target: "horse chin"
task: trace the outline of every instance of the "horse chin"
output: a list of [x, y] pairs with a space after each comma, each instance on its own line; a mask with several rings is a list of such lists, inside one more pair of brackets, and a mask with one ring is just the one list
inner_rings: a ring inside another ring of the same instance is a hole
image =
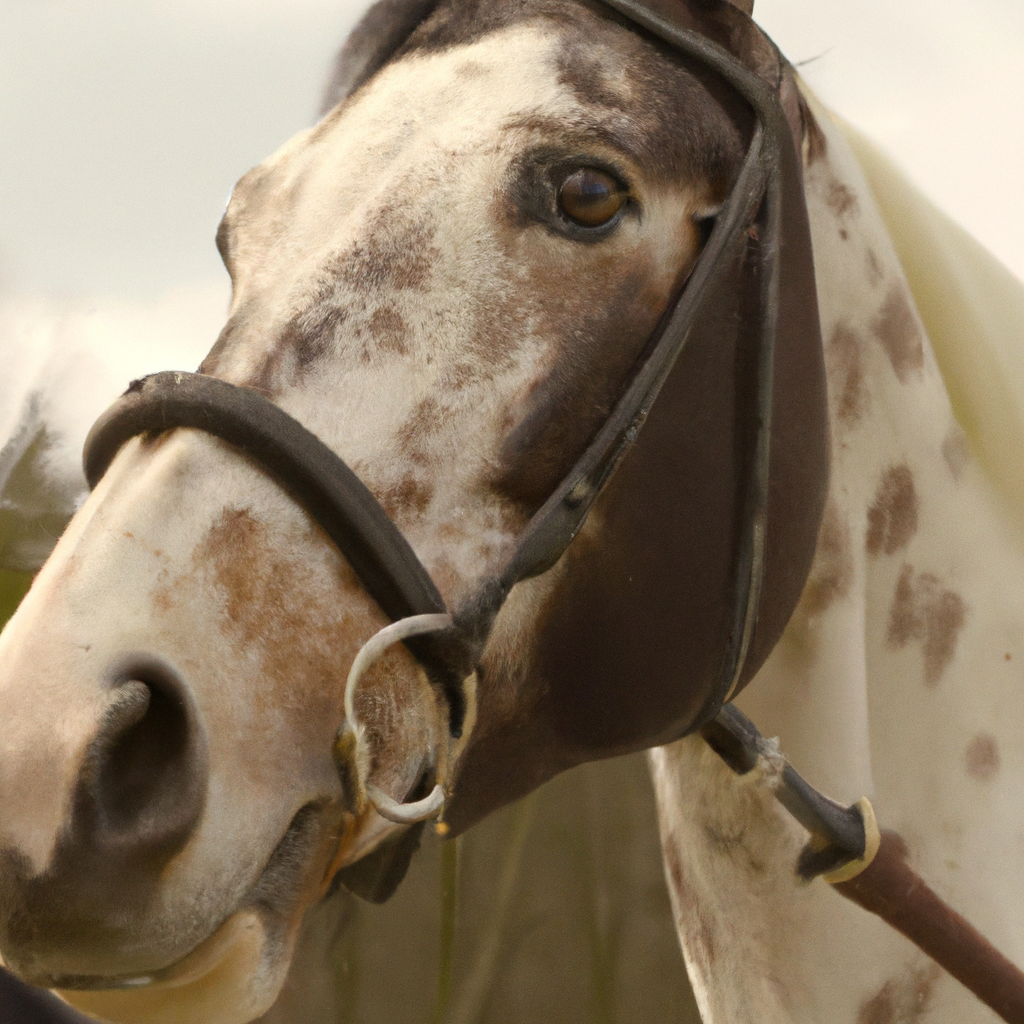
[[77, 1009], [112, 1024], [177, 1024], [185, 1020], [200, 1024], [245, 1024], [267, 1011], [276, 998], [288, 969], [291, 949], [274, 949], [261, 915], [247, 908], [237, 912], [181, 961], [148, 977], [122, 980], [114, 989], [56, 990], [62, 998]]
[[181, 1024], [245, 1024], [263, 1014], [275, 1001], [288, 972], [301, 919], [308, 904], [320, 894], [319, 871], [325, 853], [317, 839], [334, 830], [325, 826], [321, 809], [308, 804], [298, 812], [257, 881], [238, 908], [226, 920], [181, 959], [141, 976], [54, 978], [55, 991], [71, 1006], [111, 1024]]

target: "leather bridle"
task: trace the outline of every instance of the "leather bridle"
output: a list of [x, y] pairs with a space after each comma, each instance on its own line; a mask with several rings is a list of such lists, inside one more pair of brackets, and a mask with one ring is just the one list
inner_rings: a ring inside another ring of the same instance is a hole
[[[515, 584], [550, 570], [576, 536], [617, 465], [634, 444], [698, 317], [711, 314], [705, 307], [733, 254], [756, 231], [766, 267], [761, 283], [762, 324], [756, 361], [757, 395], [755, 451], [743, 497], [740, 551], [735, 574], [733, 623], [721, 678], [691, 727], [696, 730], [712, 719], [736, 687], [749, 649], [764, 573], [766, 513], [773, 391], [772, 384], [779, 287], [779, 209], [783, 175], [797, 175], [786, 119], [774, 90], [724, 49], [690, 30], [671, 25], [630, 0], [606, 0], [610, 6], [723, 77], [748, 103], [756, 116], [753, 137], [735, 183], [680, 298], [609, 417], [567, 475], [532, 518], [504, 570], [484, 582], [452, 616], [452, 625], [436, 643], [407, 641], [433, 680], [445, 693], [453, 737], [461, 734], [466, 705], [460, 684], [478, 663], [497, 615]], [[282, 485], [327, 534], [350, 563], [365, 588], [391, 620], [448, 611], [430, 575], [375, 498], [342, 459], [300, 423], [257, 392], [200, 374], [169, 371], [138, 379], [94, 425], [85, 442], [84, 469], [90, 488], [97, 484], [122, 446], [134, 436], [182, 427], [199, 429], [231, 444]]]
[[[613, 410], [581, 456], [530, 521], [508, 563], [456, 610], [449, 612], [429, 573], [376, 499], [342, 459], [300, 423], [257, 392], [197, 373], [163, 372], [139, 380], [95, 423], [84, 445], [85, 475], [94, 488], [124, 444], [135, 436], [186, 427], [202, 430], [230, 444], [285, 488], [335, 544], [383, 612], [397, 624], [427, 616], [433, 617], [419, 636], [413, 626], [392, 634], [407, 644], [446, 703], [451, 738], [462, 737], [474, 674], [497, 616], [514, 586], [551, 569], [571, 544], [619, 463], [634, 445], [699, 316], [712, 314], [706, 306], [740, 247], [756, 237], [761, 252], [760, 329], [754, 361], [756, 409], [752, 459], [741, 495], [739, 546], [733, 577], [732, 623], [720, 678], [687, 731], [699, 731], [735, 771], [744, 773], [774, 756], [748, 720], [726, 704], [740, 682], [751, 644], [764, 580], [775, 344], [779, 320], [781, 201], [785, 182], [799, 175], [789, 126], [776, 90], [717, 43], [661, 17], [639, 0], [603, 0], [615, 11], [719, 76], [745, 101], [754, 116], [753, 132], [742, 167], [683, 292]], [[844, 809], [813, 790], [777, 755], [775, 794], [814, 836], [799, 866], [804, 877], [831, 872], [838, 889], [899, 927], [999, 1013], [1024, 1013], [1024, 976], [1002, 957], [994, 981], [973, 984], [957, 971], [963, 945], [945, 955], [858, 894], [844, 865], [855, 864], [869, 879], [872, 830], [865, 827], [865, 803]], [[335, 751], [346, 792], [358, 805], [366, 798], [365, 781], [352, 766], [353, 744], [357, 743], [350, 698], [349, 712]], [[371, 791], [370, 800], [393, 821], [410, 821], [438, 811], [437, 786], [432, 797], [404, 806]], [[989, 966], [1000, 956], [975, 933], [985, 948], [977, 956]]]

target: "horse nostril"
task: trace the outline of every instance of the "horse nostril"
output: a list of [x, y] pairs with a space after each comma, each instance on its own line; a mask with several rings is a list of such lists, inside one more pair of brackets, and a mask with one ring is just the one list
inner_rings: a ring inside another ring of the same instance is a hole
[[99, 847], [144, 855], [168, 855], [185, 843], [202, 811], [206, 789], [206, 743], [190, 693], [174, 672], [157, 661], [136, 659], [116, 676], [114, 698], [88, 756], [79, 790], [87, 822], [82, 822]]

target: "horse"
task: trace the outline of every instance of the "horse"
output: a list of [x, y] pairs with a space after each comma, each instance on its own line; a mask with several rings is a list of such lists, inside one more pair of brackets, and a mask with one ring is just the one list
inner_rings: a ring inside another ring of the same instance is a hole
[[[149, 431], [124, 446], [77, 515], [0, 640], [4, 735], [1, 949], [15, 972], [110, 1020], [253, 1020], [282, 989], [303, 916], [337, 882], [357, 889], [408, 860], [411, 814], [440, 790], [450, 834], [580, 762], [651, 747], [666, 869], [684, 953], [704, 1020], [980, 1019], [981, 1010], [898, 936], [792, 871], [802, 837], [754, 777], [735, 778], [695, 732], [728, 696], [773, 730], [813, 782], [843, 798], [869, 793], [927, 876], [1012, 955], [1014, 917], [999, 899], [1013, 865], [1013, 734], [997, 698], [1013, 681], [1019, 529], [982, 415], [968, 441], [958, 424], [902, 269], [846, 140], [807, 96], [741, 5], [665, 2], [670, 18], [716, 43], [777, 95], [776, 157], [789, 163], [772, 220], [750, 219], [716, 272], [703, 257], [719, 242], [754, 128], [748, 110], [714, 68], [668, 49], [609, 4], [547, 0], [511, 5], [451, 2], [378, 4], [351, 39], [338, 69], [332, 113], [238, 183], [217, 239], [235, 284], [231, 313], [202, 373], [267, 397], [343, 457], [404, 537], [449, 609], [492, 605], [478, 658], [455, 680], [431, 672], [438, 648], [395, 645], [350, 688], [347, 665], [392, 619], [311, 515], [249, 455], [197, 428]], [[715, 310], [690, 321], [685, 346], [595, 489], [561, 487], [616, 413], [670, 324], [673, 302], [710, 280]], [[566, 507], [594, 507], [494, 602], [495, 589], [559, 487]], [[736, 601], [751, 520], [762, 532], [760, 584]], [[766, 296], [777, 312], [774, 364], [756, 361]], [[772, 471], [761, 490], [747, 482], [759, 465]], [[777, 274], [763, 256], [778, 241]]]

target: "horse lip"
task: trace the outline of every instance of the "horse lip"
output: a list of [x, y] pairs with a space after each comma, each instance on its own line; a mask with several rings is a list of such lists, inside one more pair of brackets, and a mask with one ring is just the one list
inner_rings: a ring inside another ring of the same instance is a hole
[[77, 976], [67, 976], [51, 979], [46, 986], [67, 991], [102, 991], [136, 989], [159, 983], [184, 984], [212, 971], [230, 950], [232, 936], [225, 937], [225, 932], [240, 915], [246, 914], [246, 910], [237, 910], [179, 960], [148, 975], [127, 977]]
[[79, 976], [66, 976], [50, 979], [45, 986], [63, 991], [107, 991], [136, 989], [154, 985], [180, 986], [192, 982], [213, 971], [230, 953], [244, 930], [254, 922], [259, 923], [257, 913], [249, 907], [241, 907], [233, 912], [205, 938], [177, 961], [148, 975], [125, 977]]
[[102, 991], [131, 989], [144, 987], [156, 980], [156, 975], [127, 978], [106, 977], [98, 976], [60, 976], [49, 979], [44, 983], [45, 987], [69, 991]]
[[260, 924], [266, 932], [261, 913], [256, 908], [264, 902], [259, 899], [260, 884], [265, 880], [280, 852], [301, 828], [309, 811], [315, 809], [316, 804], [305, 804], [295, 815], [256, 879], [245, 895], [217, 926], [179, 959], [168, 965], [144, 975], [122, 976], [66, 975], [33, 982], [44, 987], [69, 991], [102, 991], [127, 990], [162, 984], [176, 987], [193, 981], [212, 970], [231, 952], [233, 935], [225, 936], [225, 932], [244, 930], [250, 920]]

